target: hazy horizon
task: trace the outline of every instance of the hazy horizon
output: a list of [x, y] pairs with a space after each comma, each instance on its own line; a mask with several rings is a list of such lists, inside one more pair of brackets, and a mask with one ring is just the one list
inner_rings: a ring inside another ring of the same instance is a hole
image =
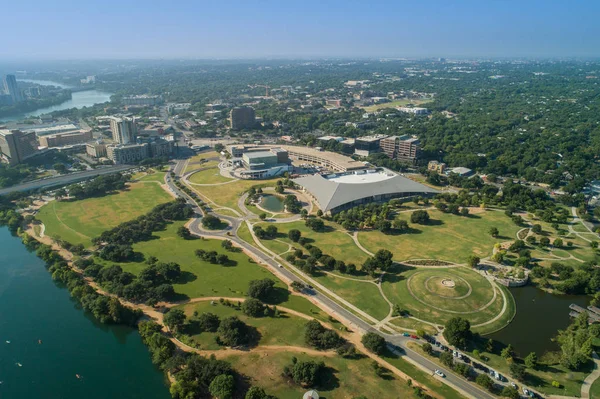
[[226, 5], [185, 0], [174, 6], [170, 3], [148, 3], [137, 0], [80, 2], [61, 0], [52, 3], [35, 0], [31, 2], [14, 3], [4, 8], [3, 31], [13, 33], [0, 47], [0, 60], [133, 59], [305, 59], [328, 58], [420, 58], [435, 57], [458, 58], [592, 58], [600, 56], [600, 24], [595, 23], [600, 11], [600, 2], [582, 1], [550, 3], [542, 0], [490, 2], [467, 0], [452, 3], [436, 0], [426, 3], [381, 1], [375, 4], [353, 1], [320, 2], [309, 0], [300, 4], [288, 4], [267, 0], [256, 3], [236, 1]]

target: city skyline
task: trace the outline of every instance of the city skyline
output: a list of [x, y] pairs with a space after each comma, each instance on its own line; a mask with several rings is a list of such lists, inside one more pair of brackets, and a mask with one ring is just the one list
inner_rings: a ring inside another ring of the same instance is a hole
[[[175, 10], [168, 4], [150, 4], [137, 1], [76, 3], [64, 0], [49, 4], [37, 0], [30, 4], [12, 4], [3, 23], [8, 31], [20, 32], [0, 47], [0, 59], [78, 59], [101, 58], [111, 59], [202, 58], [293, 58], [354, 57], [600, 57], [600, 28], [593, 19], [600, 11], [600, 4], [590, 1], [579, 1], [574, 4], [545, 2], [536, 0], [525, 3], [460, 1], [452, 4], [435, 0], [424, 5], [417, 3], [403, 4], [382, 1], [367, 7], [363, 3], [334, 1], [325, 4], [310, 1], [299, 4], [281, 4], [272, 0], [254, 4], [237, 2], [230, 7], [223, 7], [215, 4], [184, 1]], [[19, 24], [25, 19], [29, 22], [26, 32]]]

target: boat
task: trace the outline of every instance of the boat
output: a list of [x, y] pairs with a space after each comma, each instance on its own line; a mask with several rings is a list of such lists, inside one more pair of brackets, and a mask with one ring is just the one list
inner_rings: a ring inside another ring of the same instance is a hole
[[6, 339], [6, 343], [9, 344], [12, 342], [8, 340], [7, 341]]
[[22, 364], [18, 362], [16, 363], [15, 363], [18, 367], [22, 367]]
[[78, 374], [76, 374], [76, 378], [79, 379], [83, 378]]

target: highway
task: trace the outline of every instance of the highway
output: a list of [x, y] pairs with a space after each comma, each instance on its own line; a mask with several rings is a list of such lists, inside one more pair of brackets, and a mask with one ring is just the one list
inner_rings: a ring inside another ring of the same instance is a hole
[[45, 179], [32, 181], [16, 185], [6, 188], [0, 189], [0, 195], [5, 195], [12, 192], [18, 191], [23, 192], [65, 185], [81, 181], [101, 175], [116, 173], [121, 172], [138, 167], [133, 165], [116, 165], [106, 167], [58, 176]]
[[[330, 309], [337, 317], [352, 329], [364, 332], [373, 332], [385, 337], [389, 347], [394, 349], [396, 353], [405, 358], [423, 370], [432, 374], [436, 368], [445, 374], [446, 378], [435, 377], [459, 391], [464, 395], [472, 398], [483, 399], [492, 399], [497, 397], [477, 386], [469, 382], [452, 371], [437, 364], [408, 347], [407, 343], [415, 340], [400, 334], [396, 335], [384, 334], [324, 294], [315, 289], [306, 288], [305, 293], [311, 296], [320, 306]], [[278, 262], [266, 253], [242, 240], [237, 237], [237, 230], [243, 221], [238, 218], [214, 214], [231, 225], [223, 231], [209, 232], [201, 228], [201, 217], [197, 217], [189, 224], [189, 228], [192, 233], [199, 236], [212, 235], [225, 237], [252, 254], [271, 269], [274, 274], [281, 276], [286, 280], [299, 282], [306, 286], [307, 282], [285, 267], [280, 267]], [[175, 186], [173, 179], [169, 178], [167, 182], [170, 188], [176, 195], [185, 199], [193, 208], [198, 216], [203, 214], [194, 199]], [[171, 169], [179, 177], [183, 172], [184, 160], [179, 160]]]

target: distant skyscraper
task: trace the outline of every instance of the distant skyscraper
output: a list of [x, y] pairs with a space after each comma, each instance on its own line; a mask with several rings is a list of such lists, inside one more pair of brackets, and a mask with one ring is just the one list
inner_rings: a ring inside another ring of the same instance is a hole
[[23, 97], [18, 87], [15, 75], [5, 75], [3, 81], [4, 89], [5, 93], [10, 95], [12, 99], [15, 103], [23, 101]]
[[35, 132], [24, 132], [17, 130], [10, 130], [0, 129], [0, 158], [11, 165], [21, 163], [26, 159], [36, 154], [38, 150], [38, 144]]
[[137, 134], [137, 127], [134, 119], [130, 118], [112, 118], [110, 121], [110, 126], [114, 142], [120, 144], [130, 144], [135, 143]]
[[231, 129], [236, 130], [252, 128], [255, 126], [256, 122], [255, 112], [254, 108], [247, 106], [241, 107], [235, 107], [230, 111], [230, 115]]

